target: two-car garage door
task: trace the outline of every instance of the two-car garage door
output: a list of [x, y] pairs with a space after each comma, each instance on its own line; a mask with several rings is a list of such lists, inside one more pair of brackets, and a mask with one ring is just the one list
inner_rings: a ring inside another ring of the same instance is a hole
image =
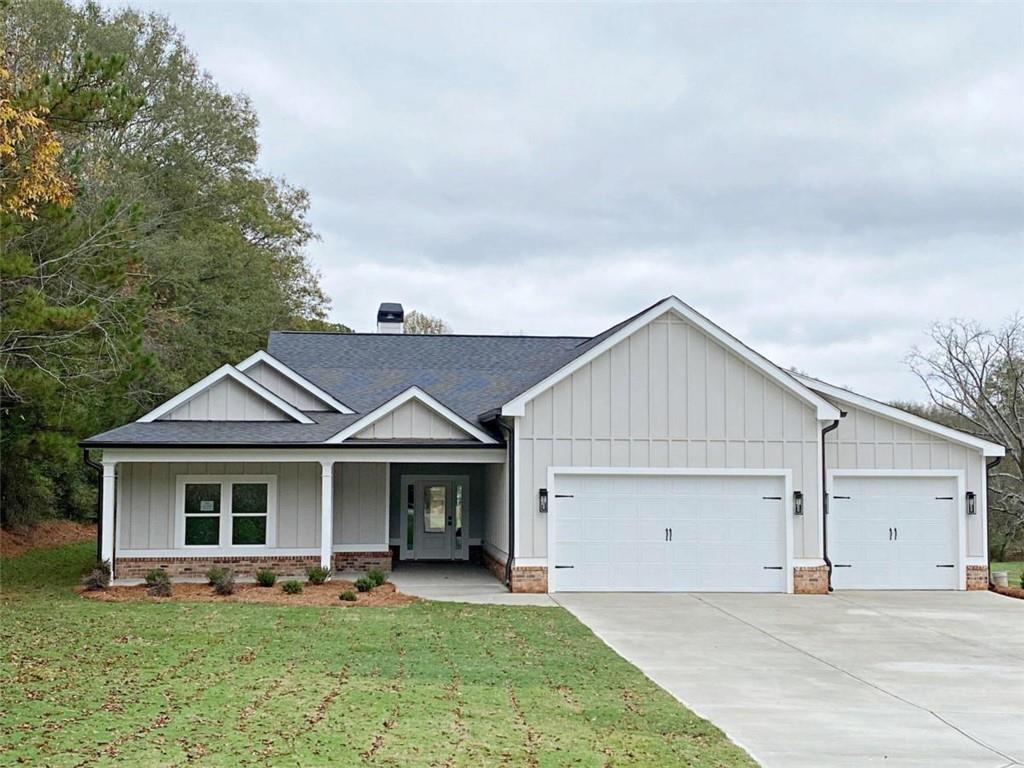
[[786, 483], [780, 475], [716, 474], [569, 474], [555, 475], [550, 547], [554, 568], [549, 573], [551, 591], [704, 591], [785, 592], [788, 584]]

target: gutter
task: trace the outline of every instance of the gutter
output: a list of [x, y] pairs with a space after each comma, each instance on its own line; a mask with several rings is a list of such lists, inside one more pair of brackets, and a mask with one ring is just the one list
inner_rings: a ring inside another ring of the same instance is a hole
[[103, 518], [102, 512], [103, 506], [103, 467], [89, 456], [89, 448], [83, 446], [83, 460], [86, 465], [97, 471], [97, 501], [96, 506], [97, 528], [97, 548], [96, 561], [100, 562], [102, 558]]
[[[830, 594], [833, 590], [832, 583], [833, 564], [828, 554], [827, 519], [829, 507], [829, 495], [827, 489], [826, 447], [825, 436], [830, 432], [838, 428], [840, 421], [837, 419], [821, 430], [822, 486], [822, 513], [821, 517], [822, 527], [823, 559], [827, 567], [827, 589]], [[840, 417], [846, 417], [846, 411], [840, 411]]]
[[515, 538], [515, 517], [514, 513], [515, 495], [514, 469], [515, 463], [515, 444], [513, 430], [500, 415], [495, 417], [495, 422], [503, 434], [507, 436], [506, 442], [508, 459], [507, 464], [508, 492], [508, 553], [505, 568], [505, 583], [511, 592], [512, 584], [512, 570], [514, 558]]

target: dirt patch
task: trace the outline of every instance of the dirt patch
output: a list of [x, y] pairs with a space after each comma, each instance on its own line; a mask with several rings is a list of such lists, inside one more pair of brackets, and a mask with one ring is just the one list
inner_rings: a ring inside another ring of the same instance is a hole
[[10, 530], [0, 528], [0, 553], [5, 557], [16, 557], [32, 549], [46, 548], [84, 541], [95, 541], [97, 536], [97, 525], [65, 520], [43, 520], [35, 526]]
[[208, 584], [184, 583], [173, 584], [171, 597], [165, 598], [150, 597], [145, 585], [127, 586], [117, 586], [99, 591], [88, 591], [81, 587], [76, 590], [82, 597], [108, 602], [215, 602], [258, 603], [280, 605], [354, 607], [397, 606], [418, 602], [419, 598], [398, 592], [390, 582], [363, 593], [356, 592], [358, 600], [351, 602], [339, 600], [339, 594], [347, 590], [356, 591], [353, 582], [338, 580], [319, 585], [305, 584], [302, 593], [294, 595], [285, 594], [280, 587], [280, 583], [271, 588], [261, 587], [255, 584], [238, 584], [234, 595], [218, 596]]
[[990, 585], [990, 590], [1002, 595], [1019, 599], [1024, 599], [1024, 588], [1012, 587], [1009, 586], [1005, 587]]

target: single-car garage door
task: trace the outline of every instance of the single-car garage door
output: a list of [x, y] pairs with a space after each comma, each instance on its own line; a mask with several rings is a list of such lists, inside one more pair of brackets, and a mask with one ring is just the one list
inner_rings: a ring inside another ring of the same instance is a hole
[[913, 476], [909, 475], [855, 476], [836, 475], [833, 479], [828, 522], [829, 551], [833, 566], [832, 584], [835, 589], [957, 589], [959, 585], [958, 554], [958, 529], [959, 499], [957, 478], [947, 476]]
[[788, 586], [786, 484], [783, 476], [754, 476], [742, 474], [696, 475], [608, 474], [555, 474], [550, 523], [550, 591], [712, 591], [785, 592]]

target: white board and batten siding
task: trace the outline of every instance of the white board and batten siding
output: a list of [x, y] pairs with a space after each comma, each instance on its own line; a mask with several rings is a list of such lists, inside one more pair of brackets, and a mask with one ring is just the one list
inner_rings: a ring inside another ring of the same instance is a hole
[[333, 409], [311, 393], [306, 389], [265, 363], [259, 362], [246, 369], [245, 374], [262, 385], [266, 388], [300, 410], [313, 412], [318, 411], [329, 411]]
[[353, 436], [358, 439], [473, 439], [472, 437], [424, 404], [415, 399], [411, 399], [384, 415]]
[[291, 421], [292, 419], [272, 404], [231, 378], [222, 378], [161, 417], [158, 420], [221, 421]]
[[803, 491], [805, 514], [792, 520], [795, 558], [819, 556], [819, 427], [815, 409], [673, 312], [669, 312], [640, 329], [526, 404], [525, 413], [517, 423], [518, 515], [517, 558], [547, 559], [547, 520], [538, 510], [538, 490], [547, 486], [549, 467], [760, 469], [789, 470], [793, 489]]
[[333, 523], [333, 543], [338, 546], [382, 550], [386, 551], [388, 546], [388, 468], [386, 463], [343, 462], [335, 465], [333, 479], [334, 518]]

